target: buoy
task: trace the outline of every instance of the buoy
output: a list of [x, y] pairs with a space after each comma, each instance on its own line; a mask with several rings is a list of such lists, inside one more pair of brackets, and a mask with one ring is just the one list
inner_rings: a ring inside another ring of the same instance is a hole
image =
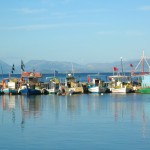
[[103, 95], [103, 93], [100, 94]]

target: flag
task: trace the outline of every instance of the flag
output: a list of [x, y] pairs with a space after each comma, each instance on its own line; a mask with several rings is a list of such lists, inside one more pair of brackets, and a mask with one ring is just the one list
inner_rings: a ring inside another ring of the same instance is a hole
[[22, 60], [21, 61], [21, 70], [24, 71], [25, 66]]
[[14, 65], [13, 63], [12, 70], [14, 71], [15, 70]]
[[133, 64], [130, 64], [130, 67], [133, 67]]
[[118, 68], [116, 67], [114, 67], [114, 71], [118, 71]]
[[15, 70], [14, 66], [15, 68], [14, 64], [13, 64], [11, 72], [13, 75], [13, 73]]
[[89, 75], [88, 78], [88, 83], [90, 83], [90, 79], [91, 80]]

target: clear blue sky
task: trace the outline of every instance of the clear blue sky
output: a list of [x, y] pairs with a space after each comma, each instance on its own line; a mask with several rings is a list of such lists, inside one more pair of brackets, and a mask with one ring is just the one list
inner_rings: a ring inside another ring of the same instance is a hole
[[19, 63], [22, 58], [26, 62], [31, 59], [42, 60], [40, 59], [56, 61], [70, 61], [79, 63], [102, 62], [111, 62], [120, 60], [120, 56], [127, 60], [140, 58], [143, 50], [148, 57], [150, 56], [150, 0], [0, 0], [0, 59], [10, 63]]

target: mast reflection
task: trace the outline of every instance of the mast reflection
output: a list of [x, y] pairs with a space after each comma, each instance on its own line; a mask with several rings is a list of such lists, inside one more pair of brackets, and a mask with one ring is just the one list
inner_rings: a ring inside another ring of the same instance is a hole
[[1, 114], [3, 123], [5, 120], [5, 116], [7, 120], [11, 114], [11, 120], [14, 124], [16, 122], [16, 118], [20, 119], [21, 128], [24, 128], [27, 121], [32, 119], [33, 122], [36, 119], [44, 118], [45, 117], [50, 120], [57, 121], [63, 118], [67, 119], [76, 119], [80, 118], [84, 114], [87, 118], [92, 119], [90, 116], [95, 115], [98, 119], [106, 121], [119, 122], [126, 120], [126, 121], [137, 122], [141, 122], [142, 126], [142, 131], [143, 137], [146, 137], [148, 130], [149, 119], [150, 115], [149, 106], [150, 106], [149, 101], [147, 103], [144, 99], [148, 99], [147, 95], [130, 94], [120, 95], [109, 94], [103, 95], [88, 94], [82, 95], [63, 96], [51, 95], [46, 95], [32, 96], [26, 97], [28, 96], [14, 95], [11, 96], [7, 95], [0, 96], [2, 112]]

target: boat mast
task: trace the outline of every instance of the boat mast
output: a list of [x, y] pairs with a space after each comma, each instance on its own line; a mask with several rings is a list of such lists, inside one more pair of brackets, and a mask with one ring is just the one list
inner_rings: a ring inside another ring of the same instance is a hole
[[143, 51], [141, 59], [136, 67], [133, 72], [134, 74], [135, 72], [138, 68], [141, 63], [142, 67], [141, 65], [142, 69], [142, 72], [140, 73], [144, 74], [145, 72], [144, 68], [145, 64], [145, 61], [148, 67], [150, 73], [150, 66], [147, 60], [144, 55], [144, 51]]
[[1, 65], [2, 78], [3, 80], [3, 69]]
[[55, 79], [55, 74], [56, 70], [54, 70], [54, 77]]
[[149, 70], [148, 70], [150, 73], [150, 66], [147, 60], [144, 55], [144, 51], [143, 50], [142, 63], [142, 73], [144, 74], [145, 69], [144, 71], [145, 61], [147, 65]]
[[74, 77], [74, 73], [73, 62], [72, 64], [72, 73]]
[[144, 74], [144, 58], [145, 60], [144, 56], [144, 52], [143, 50], [142, 61], [142, 74]]

